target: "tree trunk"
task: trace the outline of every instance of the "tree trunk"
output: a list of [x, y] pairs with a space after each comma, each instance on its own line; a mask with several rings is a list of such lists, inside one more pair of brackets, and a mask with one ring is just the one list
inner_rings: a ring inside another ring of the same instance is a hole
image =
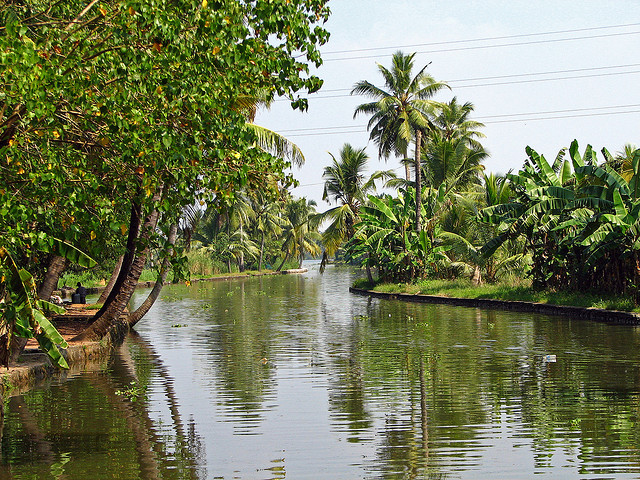
[[481, 272], [479, 265], [475, 265], [474, 270], [474, 272], [471, 279], [472, 283], [474, 286], [478, 286], [483, 284]]
[[121, 255], [118, 259], [111, 276], [107, 284], [101, 294], [96, 304], [104, 304], [104, 303], [110, 294], [119, 275], [123, 262], [124, 255]]
[[279, 272], [280, 272], [286, 262], [289, 258], [289, 253], [287, 253], [282, 261], [282, 262], [279, 267], [278, 267], [276, 271]]
[[130, 270], [135, 257], [136, 245], [137, 239], [140, 231], [142, 211], [142, 205], [138, 200], [134, 200], [131, 207], [130, 224], [125, 253], [123, 259], [117, 278], [101, 309], [97, 312], [94, 318], [99, 318], [105, 313], [115, 299], [116, 295], [120, 292]]
[[46, 273], [39, 290], [38, 291], [38, 296], [40, 299], [48, 301], [56, 288], [60, 276], [64, 271], [68, 263], [67, 259], [58, 255], [51, 255], [49, 261], [49, 265]]
[[367, 277], [370, 286], [372, 286], [374, 285], [374, 281], [371, 269], [371, 267], [367, 261], [366, 267], [365, 265]]
[[244, 253], [241, 251], [239, 255], [238, 261], [238, 265], [239, 271], [240, 273], [244, 272], [245, 268], [244, 257]]
[[421, 151], [422, 131], [418, 129], [416, 130], [415, 163], [415, 186], [416, 190], [415, 195], [415, 200], [416, 204], [415, 207], [416, 215], [415, 228], [418, 233], [421, 229], [421, 218], [420, 220], [421, 212], [421, 179], [422, 175], [421, 168]]
[[407, 184], [410, 180], [410, 166], [408, 162], [406, 161], [404, 161], [405, 175], [407, 182]]
[[265, 235], [263, 230], [261, 233], [261, 238], [260, 251], [259, 260], [258, 271], [262, 271], [263, 259], [264, 251]]
[[[162, 289], [168, 273], [170, 264], [170, 257], [168, 254], [163, 260], [158, 278], [152, 290], [145, 301], [132, 313], [127, 318], [130, 327], [133, 327], [146, 314], [156, 301]], [[167, 245], [169, 246], [169, 250], [173, 250], [177, 235], [177, 224], [175, 223], [171, 225], [167, 240]]]
[[[134, 256], [129, 268], [125, 270], [125, 266], [127, 261], [126, 254], [118, 280], [104, 305], [94, 317], [92, 322], [85, 331], [72, 339], [75, 341], [98, 340], [104, 337], [111, 326], [123, 313], [136, 287], [146, 261], [149, 250], [147, 246], [142, 252]], [[159, 212], [156, 208], [147, 216], [141, 229], [140, 240], [148, 240], [155, 229], [159, 216]], [[155, 201], [159, 200], [162, 189], [160, 188], [154, 197]], [[135, 255], [135, 240], [131, 250]], [[132, 211], [132, 221], [134, 216]]]

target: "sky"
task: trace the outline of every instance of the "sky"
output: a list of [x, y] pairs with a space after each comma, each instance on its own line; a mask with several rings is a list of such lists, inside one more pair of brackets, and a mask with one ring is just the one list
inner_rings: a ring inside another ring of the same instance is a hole
[[622, 150], [626, 142], [640, 147], [640, 0], [539, 0], [534, 2], [518, 0], [451, 0], [447, 2], [427, 0], [329, 0], [332, 15], [325, 26], [331, 34], [330, 42], [322, 47], [324, 64], [313, 72], [324, 80], [323, 89], [309, 97], [309, 110], [303, 113], [292, 110], [287, 100], [276, 100], [269, 110], [259, 112], [256, 122], [283, 135], [300, 147], [306, 159], [305, 165], [292, 171], [301, 184], [291, 193], [316, 201], [318, 211], [324, 211], [332, 205], [322, 200], [324, 168], [332, 163], [329, 152], [337, 156], [346, 142], [369, 153], [369, 172], [393, 168], [399, 176], [404, 173], [397, 158], [378, 159], [377, 147], [369, 138], [366, 116], [353, 117], [356, 106], [369, 100], [365, 97], [348, 95], [356, 82], [366, 79], [381, 88], [384, 84], [377, 65], [391, 66], [391, 55], [400, 49], [406, 54], [415, 52], [414, 73], [428, 63], [427, 72], [437, 80], [447, 82], [452, 88], [436, 96], [435, 100], [448, 101], [456, 95], [459, 103], [472, 102], [475, 108], [472, 118], [485, 124], [483, 144], [491, 156], [485, 163], [485, 171], [503, 174], [510, 170], [519, 171], [526, 157], [525, 147], [529, 146], [549, 159], [554, 159], [560, 149], [577, 139], [582, 152], [588, 143], [598, 151], [605, 147], [613, 153]]

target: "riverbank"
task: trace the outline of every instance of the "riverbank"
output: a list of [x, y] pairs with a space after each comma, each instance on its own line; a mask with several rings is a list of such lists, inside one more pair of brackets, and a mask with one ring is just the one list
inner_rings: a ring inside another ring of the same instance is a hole
[[636, 312], [601, 308], [590, 306], [565, 305], [543, 302], [516, 300], [511, 300], [503, 298], [487, 298], [490, 292], [476, 293], [477, 289], [455, 290], [463, 294], [458, 296], [449, 295], [452, 289], [445, 293], [441, 289], [439, 294], [431, 294], [420, 291], [413, 293], [392, 290], [401, 290], [404, 284], [384, 284], [376, 286], [372, 289], [353, 286], [348, 289], [351, 293], [385, 299], [422, 303], [426, 303], [478, 308], [494, 309], [554, 315], [569, 316], [608, 323], [640, 325], [640, 314]]

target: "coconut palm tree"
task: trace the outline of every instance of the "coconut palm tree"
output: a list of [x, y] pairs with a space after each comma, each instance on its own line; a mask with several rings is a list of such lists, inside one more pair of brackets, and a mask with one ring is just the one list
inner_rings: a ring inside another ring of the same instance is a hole
[[258, 270], [262, 271], [265, 247], [265, 239], [270, 235], [279, 235], [283, 232], [283, 228], [287, 225], [286, 219], [282, 217], [282, 211], [280, 203], [268, 200], [264, 194], [257, 191], [251, 199], [251, 203], [255, 214], [255, 219], [253, 227], [258, 233], [260, 237], [259, 252]]
[[[379, 70], [384, 79], [386, 89], [380, 88], [367, 81], [357, 82], [350, 94], [357, 94], [372, 98], [372, 102], [359, 105], [355, 110], [354, 118], [361, 114], [371, 115], [368, 125], [370, 137], [378, 145], [379, 157], [388, 158], [391, 153], [406, 158], [408, 146], [415, 139], [415, 174], [416, 216], [418, 220], [415, 226], [417, 231], [421, 229], [419, 211], [421, 203], [421, 170], [420, 166], [422, 134], [430, 128], [430, 118], [438, 104], [430, 99], [439, 91], [448, 86], [444, 83], [436, 81], [425, 72], [428, 65], [424, 66], [416, 75], [412, 76], [415, 53], [407, 55], [398, 50], [393, 56], [391, 69], [378, 65]], [[409, 167], [405, 164], [407, 181], [409, 179]]]
[[305, 158], [299, 147], [283, 136], [273, 131], [254, 123], [259, 108], [263, 107], [269, 109], [272, 101], [268, 92], [260, 92], [254, 96], [243, 95], [236, 98], [235, 109], [244, 115], [247, 120], [246, 127], [256, 136], [256, 145], [260, 148], [273, 155], [289, 161], [294, 165], [299, 167], [304, 164]]
[[285, 207], [285, 215], [288, 221], [288, 225], [283, 229], [284, 239], [282, 250], [285, 256], [276, 271], [280, 271], [289, 258], [294, 257], [298, 259], [299, 269], [307, 253], [313, 256], [317, 256], [322, 252], [317, 242], [320, 240], [320, 235], [315, 227], [315, 223], [311, 220], [314, 216], [316, 203], [312, 200], [307, 201], [306, 197], [295, 200], [290, 200]]
[[367, 195], [376, 188], [375, 180], [394, 178], [395, 174], [391, 171], [376, 171], [367, 180], [365, 173], [368, 156], [364, 148], [356, 149], [347, 143], [342, 147], [338, 160], [333, 154], [329, 153], [333, 161], [333, 165], [325, 167], [323, 175], [325, 182], [323, 196], [323, 200], [337, 202], [336, 206], [317, 216], [315, 220], [318, 225], [327, 220], [331, 222], [322, 235], [323, 242], [325, 249], [321, 266], [322, 271], [326, 264], [327, 258], [335, 253], [345, 241], [349, 240], [354, 235], [354, 225], [358, 219], [360, 208], [367, 200]]
[[483, 168], [482, 163], [489, 155], [477, 139], [485, 137], [479, 130], [484, 124], [470, 119], [474, 106], [469, 102], [460, 105], [455, 97], [449, 102], [441, 104], [437, 115], [432, 119], [433, 129], [424, 149], [422, 159], [426, 185], [438, 188], [444, 182], [448, 189], [459, 190], [468, 187], [472, 184], [480, 184], [480, 174]]
[[433, 120], [433, 124], [441, 133], [444, 138], [448, 140], [459, 138], [465, 138], [471, 147], [478, 139], [486, 136], [478, 130], [484, 127], [483, 123], [469, 119], [475, 107], [470, 101], [460, 105], [455, 96], [451, 101], [441, 104], [439, 110], [438, 114]]
[[422, 159], [426, 185], [436, 188], [445, 183], [447, 189], [457, 191], [468, 187], [472, 184], [480, 184], [480, 175], [484, 168], [482, 163], [489, 155], [478, 142], [469, 143], [469, 138], [465, 136], [447, 138], [441, 130], [432, 131], [429, 141], [425, 146]]

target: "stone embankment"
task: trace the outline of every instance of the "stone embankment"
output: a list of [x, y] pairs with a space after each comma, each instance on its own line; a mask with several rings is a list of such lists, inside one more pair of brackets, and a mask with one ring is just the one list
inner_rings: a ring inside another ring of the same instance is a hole
[[569, 316], [577, 318], [610, 323], [640, 325], [640, 315], [632, 312], [614, 311], [602, 309], [556, 305], [519, 301], [509, 301], [489, 299], [471, 299], [420, 294], [386, 293], [351, 287], [350, 292], [361, 295], [365, 295], [377, 298], [406, 301], [411, 302], [449, 305], [476, 308], [495, 309], [522, 312], [539, 313], [539, 314]]

